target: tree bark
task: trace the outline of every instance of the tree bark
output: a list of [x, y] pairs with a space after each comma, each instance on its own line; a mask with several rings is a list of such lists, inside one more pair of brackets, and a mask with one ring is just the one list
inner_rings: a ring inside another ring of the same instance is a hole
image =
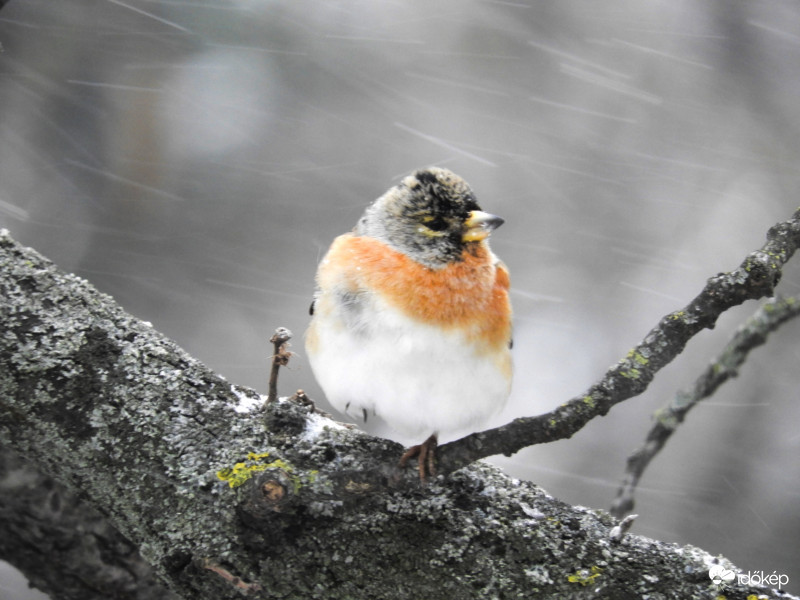
[[8, 450], [0, 449], [0, 556], [26, 574], [32, 585], [56, 598], [82, 598], [86, 600], [177, 600], [176, 596], [167, 591], [156, 577], [151, 567], [141, 558], [136, 547], [116, 530], [106, 518], [77, 493], [41, 473]]
[[[146, 324], [125, 313], [112, 299], [3, 234], [0, 245], [0, 445], [20, 458], [0, 462], [0, 550], [4, 559], [19, 566], [32, 582], [55, 598], [167, 598], [165, 590], [157, 591], [141, 555], [161, 582], [179, 597], [196, 599], [273, 598], [644, 598], [713, 599], [720, 593], [707, 574], [715, 561], [733, 569], [729, 562], [692, 547], [681, 547], [633, 535], [611, 536], [617, 521], [602, 511], [566, 505], [532, 484], [511, 479], [495, 468], [479, 461], [421, 488], [414, 473], [399, 474], [394, 466], [403, 449], [391, 441], [371, 437], [312, 412], [307, 406], [288, 400], [267, 403], [256, 392], [227, 383]], [[741, 599], [775, 592], [733, 581], [724, 591], [725, 598]]]

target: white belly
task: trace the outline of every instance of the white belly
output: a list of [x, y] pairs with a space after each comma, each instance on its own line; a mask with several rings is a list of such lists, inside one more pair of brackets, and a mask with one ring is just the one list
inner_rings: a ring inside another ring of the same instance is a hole
[[510, 381], [498, 363], [486, 355], [479, 355], [460, 334], [423, 325], [392, 310], [378, 309], [373, 305], [362, 317], [363, 327], [356, 330], [347, 327], [339, 319], [325, 319], [323, 326], [318, 319], [312, 324], [314, 345], [308, 344], [309, 358], [312, 370], [330, 402], [339, 410], [359, 418], [365, 409], [369, 414], [375, 413], [400, 434], [420, 441], [432, 434], [477, 430], [483, 422], [503, 407], [510, 391]]

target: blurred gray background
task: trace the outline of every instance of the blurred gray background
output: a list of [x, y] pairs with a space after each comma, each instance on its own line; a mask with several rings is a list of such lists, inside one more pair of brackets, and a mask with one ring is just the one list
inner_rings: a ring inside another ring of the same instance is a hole
[[[549, 410], [591, 385], [665, 314], [686, 304], [714, 273], [736, 267], [745, 254], [761, 245], [768, 226], [789, 216], [800, 202], [800, 6], [795, 0], [540, 2], [443, 0], [438, 2], [285, 0], [11, 0], [0, 14], [0, 223], [16, 238], [88, 280], [235, 383], [266, 391], [270, 335], [278, 325], [292, 329], [297, 356], [279, 382], [284, 396], [300, 387], [322, 402], [301, 347], [316, 265], [332, 238], [352, 227], [365, 205], [414, 168], [435, 164], [450, 168], [470, 181], [484, 209], [506, 218], [491, 244], [511, 269], [515, 312], [515, 385], [508, 407], [491, 425]], [[693, 413], [647, 472], [638, 495], [636, 533], [725, 554], [744, 570], [788, 574], [790, 591], [800, 594], [799, 323], [789, 323], [753, 355], [738, 377]], [[534, 448], [495, 461], [515, 477], [530, 479], [567, 502], [607, 509], [615, 494], [628, 454], [643, 440], [653, 411], [694, 378], [758, 304], [753, 301], [723, 317], [715, 330], [702, 333], [642, 396], [620, 405], [569, 440]], [[800, 266], [789, 267], [779, 291], [800, 293]], [[0, 598], [21, 598], [3, 575]]]

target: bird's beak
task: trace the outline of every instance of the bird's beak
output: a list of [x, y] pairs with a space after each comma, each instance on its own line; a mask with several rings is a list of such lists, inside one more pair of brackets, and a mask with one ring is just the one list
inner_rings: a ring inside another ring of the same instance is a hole
[[480, 241], [486, 239], [492, 231], [504, 223], [504, 219], [500, 217], [481, 211], [470, 211], [469, 217], [465, 223], [465, 231], [462, 237], [463, 242]]

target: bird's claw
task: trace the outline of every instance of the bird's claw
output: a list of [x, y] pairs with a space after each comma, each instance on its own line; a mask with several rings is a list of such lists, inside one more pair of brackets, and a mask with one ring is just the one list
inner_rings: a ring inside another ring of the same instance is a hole
[[438, 443], [436, 435], [431, 435], [426, 441], [421, 444], [410, 447], [400, 458], [398, 465], [401, 469], [404, 469], [409, 459], [417, 457], [420, 481], [423, 485], [427, 483], [428, 476], [436, 477], [436, 450]]

